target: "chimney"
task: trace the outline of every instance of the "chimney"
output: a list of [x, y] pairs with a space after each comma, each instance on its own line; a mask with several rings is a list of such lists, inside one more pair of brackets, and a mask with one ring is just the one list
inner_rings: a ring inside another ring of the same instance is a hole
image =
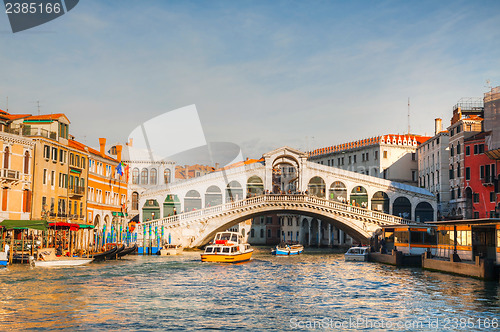
[[437, 134], [442, 131], [442, 119], [440, 118], [436, 118], [435, 121], [435, 134]]
[[133, 145], [133, 138], [129, 138], [128, 146], [132, 147]]
[[215, 163], [215, 168], [216, 170], [220, 168], [220, 164], [219, 163]]
[[116, 145], [117, 158], [118, 162], [121, 162], [122, 152], [122, 147], [123, 149], [122, 145]]
[[189, 178], [189, 174], [188, 167], [190, 166], [186, 165], [184, 166], [185, 174], [185, 178], [187, 179]]
[[103, 157], [105, 154], [105, 150], [106, 138], [99, 138], [100, 149], [100, 153]]

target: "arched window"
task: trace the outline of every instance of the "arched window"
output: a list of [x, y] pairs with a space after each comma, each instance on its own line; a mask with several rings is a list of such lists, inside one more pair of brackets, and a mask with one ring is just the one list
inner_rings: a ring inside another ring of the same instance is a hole
[[137, 192], [133, 192], [132, 195], [132, 210], [138, 210], [139, 204], [139, 194]]
[[26, 151], [24, 157], [24, 174], [28, 174], [29, 172], [29, 167], [30, 155], [29, 151]]
[[148, 184], [148, 170], [145, 168], [143, 168], [141, 172], [141, 184], [146, 185]]
[[139, 170], [138, 168], [134, 168], [132, 172], [132, 183], [135, 184], [139, 184]]
[[156, 185], [157, 183], [157, 172], [156, 168], [152, 168], [150, 171], [150, 184], [152, 185]]
[[171, 181], [171, 173], [170, 169], [165, 169], [164, 172], [164, 182], [165, 184], [169, 184]]
[[6, 147], [4, 151], [4, 164], [3, 168], [8, 169], [9, 167], [9, 162], [10, 152], [9, 147]]

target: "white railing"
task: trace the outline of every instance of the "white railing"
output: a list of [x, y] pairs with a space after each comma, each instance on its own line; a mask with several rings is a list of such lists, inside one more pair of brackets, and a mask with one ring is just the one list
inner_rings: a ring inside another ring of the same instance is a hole
[[259, 205], [267, 203], [307, 203], [322, 207], [328, 208], [334, 212], [343, 212], [358, 217], [364, 217], [379, 224], [408, 224], [416, 222], [392, 215], [346, 204], [313, 196], [305, 195], [277, 195], [269, 194], [249, 198], [241, 201], [227, 203], [216, 206], [184, 213], [159, 219], [144, 222], [138, 225], [138, 231], [142, 232], [144, 227], [149, 225], [175, 227], [179, 226], [184, 223], [187, 224], [202, 219], [212, 218], [225, 212], [235, 212], [242, 208], [256, 207]]

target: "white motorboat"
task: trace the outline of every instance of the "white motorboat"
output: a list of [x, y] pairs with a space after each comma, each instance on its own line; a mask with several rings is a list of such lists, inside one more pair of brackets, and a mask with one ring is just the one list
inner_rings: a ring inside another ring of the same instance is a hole
[[182, 245], [166, 244], [160, 249], [159, 254], [159, 255], [163, 256], [172, 255], [179, 255], [182, 253], [183, 249]]
[[345, 258], [345, 261], [368, 261], [369, 257], [370, 247], [352, 247], [344, 254]]
[[35, 260], [32, 256], [30, 261], [33, 266], [38, 267], [46, 267], [69, 266], [77, 266], [87, 264], [93, 261], [95, 258], [70, 257], [62, 256], [55, 256], [55, 248], [43, 248], [38, 251], [37, 259]]

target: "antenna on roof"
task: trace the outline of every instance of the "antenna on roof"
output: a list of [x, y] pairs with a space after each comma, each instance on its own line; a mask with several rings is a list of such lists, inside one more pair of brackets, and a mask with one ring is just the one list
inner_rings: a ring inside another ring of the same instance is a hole
[[8, 95], [6, 98], [6, 111], [8, 114]]
[[39, 99], [37, 102], [36, 100], [37, 106], [38, 115], [40, 115], [40, 104]]
[[486, 83], [485, 87], [491, 90], [491, 88], [492, 88], [490, 79], [486, 79]]
[[408, 135], [410, 135], [410, 97], [408, 97]]

